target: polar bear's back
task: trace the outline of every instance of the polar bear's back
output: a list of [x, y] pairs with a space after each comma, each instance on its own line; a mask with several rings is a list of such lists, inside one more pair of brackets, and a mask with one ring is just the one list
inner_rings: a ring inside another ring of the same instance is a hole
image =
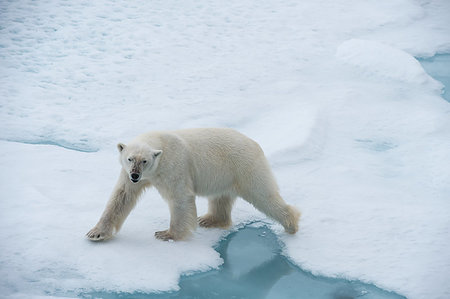
[[258, 144], [254, 141], [236, 130], [225, 128], [200, 128], [196, 129], [188, 129], [173, 131], [173, 133], [181, 138], [188, 144], [194, 148], [199, 148], [206, 149], [210, 148], [215, 150], [222, 148], [228, 152], [235, 151], [243, 151], [247, 150], [261, 152], [262, 151]]
[[181, 138], [188, 146], [191, 157], [196, 160], [194, 164], [204, 164], [202, 163], [213, 164], [217, 167], [231, 167], [235, 169], [241, 165], [252, 163], [256, 160], [264, 157], [264, 153], [260, 147], [256, 142], [244, 135], [232, 129], [218, 128], [206, 128], [204, 129], [190, 129], [175, 131], [175, 134]]
[[240, 186], [245, 186], [249, 187], [252, 184], [247, 180], [263, 175], [272, 176], [271, 172], [266, 159], [262, 150], [256, 142], [244, 135], [232, 129], [213, 129], [195, 129], [181, 130], [176, 133], [188, 144], [194, 171], [196, 191], [200, 194], [209, 195], [216, 193], [230, 192], [240, 194], [242, 193]]
[[[175, 134], [183, 140], [189, 148], [190, 153], [194, 159], [205, 160], [211, 159], [209, 163], [240, 164], [254, 163], [254, 160], [258, 160], [265, 155], [259, 145], [254, 141], [246, 136], [232, 129], [218, 128], [206, 128], [204, 129], [190, 129], [175, 131]], [[234, 169], [237, 165], [233, 165]]]
[[[237, 193], [241, 193], [237, 187], [240, 183], [256, 176], [267, 176], [268, 181], [273, 181], [270, 168], [262, 150], [256, 142], [242, 134], [232, 129], [220, 128], [200, 128], [148, 133], [142, 137], [150, 142], [151, 146], [156, 147], [160, 146], [163, 151], [162, 159], [159, 167], [165, 164], [165, 171], [170, 172], [183, 168], [184, 174], [189, 173], [193, 182], [196, 193], [207, 196], [233, 190]], [[249, 182], [243, 185], [249, 186]]]

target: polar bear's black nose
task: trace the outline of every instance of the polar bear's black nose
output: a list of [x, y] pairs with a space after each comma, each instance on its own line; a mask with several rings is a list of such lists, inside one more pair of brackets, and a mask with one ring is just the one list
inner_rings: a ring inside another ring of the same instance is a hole
[[137, 181], [139, 178], [139, 174], [137, 173], [133, 173], [132, 172], [131, 177], [133, 181]]

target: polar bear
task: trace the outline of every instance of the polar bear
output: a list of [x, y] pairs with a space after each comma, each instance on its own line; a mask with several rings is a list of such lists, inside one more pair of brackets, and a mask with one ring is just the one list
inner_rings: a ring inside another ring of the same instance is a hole
[[[278, 187], [267, 160], [260, 146], [254, 141], [235, 130], [223, 128], [202, 128], [171, 131], [150, 132], [139, 136], [127, 145], [119, 143], [118, 147], [122, 169], [114, 190], [99, 221], [94, 228], [87, 233], [87, 237], [94, 242], [111, 238], [119, 230], [145, 188], [154, 186], [167, 202], [170, 210], [170, 229], [156, 232], [155, 237], [162, 240], [182, 240], [189, 236], [198, 224], [202, 227], [213, 227], [226, 228], [231, 225], [231, 209], [236, 198], [240, 197], [252, 204], [254, 207], [282, 225], [287, 233], [293, 234], [297, 232], [300, 213], [295, 207], [286, 204], [279, 194]], [[197, 218], [195, 196], [208, 197], [208, 213]]]

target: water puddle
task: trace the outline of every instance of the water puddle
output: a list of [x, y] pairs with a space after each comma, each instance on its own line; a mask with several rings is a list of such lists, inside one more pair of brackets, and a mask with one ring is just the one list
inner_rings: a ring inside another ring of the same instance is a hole
[[446, 101], [450, 102], [450, 91], [449, 93], [450, 85], [450, 54], [439, 54], [432, 57], [424, 59], [417, 59], [422, 65], [426, 72], [435, 79], [439, 81], [444, 84], [445, 88], [444, 89], [443, 97]]
[[291, 263], [286, 257], [281, 254], [282, 248], [275, 234], [265, 226], [249, 225], [232, 233], [219, 243], [216, 249], [224, 260], [224, 264], [219, 269], [190, 275], [183, 275], [180, 279], [180, 290], [176, 292], [167, 292], [155, 294], [133, 293], [106, 293], [100, 292], [83, 294], [83, 298], [103, 298], [107, 299], [126, 298], [146, 299], [153, 298], [300, 298], [322, 298], [345, 299], [355, 298], [370, 299], [381, 298], [389, 299], [406, 298], [395, 293], [383, 290], [373, 285], [360, 282], [340, 279], [314, 276]]

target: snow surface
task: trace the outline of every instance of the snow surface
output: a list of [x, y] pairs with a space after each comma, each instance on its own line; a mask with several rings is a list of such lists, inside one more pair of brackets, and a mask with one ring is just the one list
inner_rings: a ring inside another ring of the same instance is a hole
[[[296, 264], [316, 274], [362, 280], [412, 298], [450, 298], [450, 252], [450, 105], [440, 97], [443, 86], [428, 76], [413, 56], [424, 57], [450, 52], [450, 2], [397, 0], [261, 1], [49, 1], [0, 1], [0, 188], [2, 196], [0, 202], [0, 294], [14, 298], [37, 296], [70, 296], [82, 290], [132, 291], [151, 292], [177, 289], [180, 273], [216, 268], [223, 262], [213, 247], [228, 231], [199, 229], [188, 242], [161, 242], [153, 239], [153, 232], [168, 227], [169, 219], [167, 205], [154, 190], [147, 192], [116, 238], [106, 243], [89, 243], [83, 235], [97, 222], [120, 170], [114, 143], [128, 140], [145, 130], [196, 127], [233, 127], [260, 142], [274, 168], [284, 199], [302, 209], [301, 230], [294, 236], [287, 236], [276, 223], [272, 226], [285, 245], [285, 254]], [[266, 217], [240, 199], [232, 212], [235, 226]], [[199, 214], [206, 212], [206, 200], [198, 199]]]

